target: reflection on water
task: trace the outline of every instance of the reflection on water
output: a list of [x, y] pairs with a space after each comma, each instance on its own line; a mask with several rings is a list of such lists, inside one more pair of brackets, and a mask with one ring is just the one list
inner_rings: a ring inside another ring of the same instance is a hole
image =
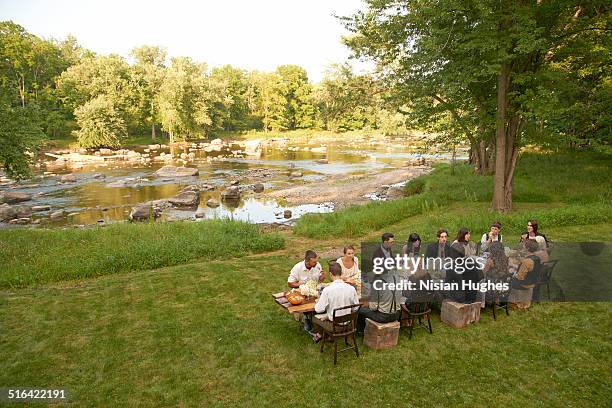
[[[150, 151], [144, 146], [131, 149], [143, 155], [135, 160], [110, 160], [103, 163], [91, 164], [85, 163], [77, 169], [59, 165], [51, 158], [47, 157], [40, 167], [35, 179], [13, 185], [10, 191], [21, 191], [32, 195], [32, 200], [25, 203], [29, 206], [50, 205], [52, 210], [33, 214], [33, 219], [45, 219], [46, 225], [57, 226], [68, 224], [92, 224], [126, 220], [134, 204], [171, 197], [188, 185], [205, 183], [214, 187], [215, 191], [202, 193], [198, 215], [200, 219], [231, 218], [256, 223], [286, 222], [283, 213], [286, 209], [292, 212], [289, 222], [308, 212], [333, 212], [333, 206], [322, 204], [287, 207], [274, 200], [267, 199], [261, 194], [247, 193], [234, 207], [224, 204], [220, 198], [220, 192], [229, 185], [230, 181], [239, 180], [241, 185], [263, 183], [267, 191], [305, 182], [315, 182], [334, 175], [376, 172], [403, 166], [408, 160], [422, 157], [446, 160], [451, 156], [447, 154], [427, 154], [413, 149], [384, 146], [358, 145], [353, 146], [349, 143], [337, 143], [313, 148], [303, 145], [291, 145], [264, 148], [260, 157], [250, 157], [234, 154], [238, 146], [224, 147], [221, 151], [207, 152], [190, 146], [176, 146]], [[174, 179], [156, 177], [155, 171], [165, 165], [198, 167], [199, 176]], [[169, 210], [164, 213], [163, 219], [195, 219], [196, 210], [188, 211]], [[73, 172], [77, 178], [77, 183], [59, 183], [60, 175]], [[52, 222], [46, 220], [53, 211], [64, 210], [68, 216]], [[222, 203], [218, 208], [208, 208], [205, 203], [211, 198]], [[0, 191], [10, 187], [0, 185]], [[160, 160], [164, 156], [171, 160]], [[295, 171], [302, 174], [295, 177]]]

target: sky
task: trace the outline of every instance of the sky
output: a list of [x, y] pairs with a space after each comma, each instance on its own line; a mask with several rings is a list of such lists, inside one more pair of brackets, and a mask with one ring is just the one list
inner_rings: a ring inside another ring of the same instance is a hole
[[[39, 37], [63, 39], [71, 33], [82, 46], [102, 54], [116, 53], [128, 57], [130, 48], [141, 45], [158, 45], [166, 48], [170, 56], [188, 56], [197, 61], [208, 63], [212, 67], [228, 64], [245, 69], [271, 71], [281, 64], [296, 64], [306, 69], [311, 81], [318, 82], [330, 64], [345, 62], [351, 53], [341, 43], [341, 36], [349, 33], [333, 15], [348, 15], [363, 7], [361, 0], [190, 0], [103, 0], [0, 0], [0, 20], [11, 20]], [[367, 63], [354, 63], [357, 70], [367, 69]]]

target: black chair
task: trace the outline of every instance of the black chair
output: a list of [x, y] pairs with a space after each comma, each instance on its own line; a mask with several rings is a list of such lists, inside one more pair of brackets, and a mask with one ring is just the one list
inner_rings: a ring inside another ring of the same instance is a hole
[[550, 284], [552, 273], [555, 267], [559, 260], [549, 260], [551, 261], [541, 263], [537, 281], [534, 288], [534, 294], [533, 298], [539, 301], [539, 294], [541, 286], [546, 285], [547, 291], [547, 296], [550, 301]]
[[[358, 347], [356, 340], [356, 329], [359, 305], [358, 304], [338, 308], [333, 310], [333, 322], [326, 321], [321, 327], [323, 332], [321, 342], [320, 352], [324, 352], [324, 346], [326, 342], [332, 343], [334, 347], [334, 365], [337, 365], [337, 355], [339, 351], [354, 350], [357, 357], [359, 357]], [[346, 347], [340, 350], [338, 350], [337, 340], [344, 338]], [[350, 313], [339, 316], [336, 316], [338, 312], [347, 310], [350, 309]], [[352, 339], [352, 345], [348, 345], [348, 338]]]
[[431, 334], [433, 334], [430, 315], [431, 313], [432, 294], [428, 293], [426, 295], [416, 296], [410, 303], [401, 305], [400, 325], [408, 328], [409, 332], [409, 339], [412, 338], [413, 329], [418, 328], [424, 328]]
[[[492, 312], [494, 320], [496, 321], [497, 314], [496, 313], [497, 310], [501, 309], [505, 310], [506, 315], [509, 316], [508, 300], [507, 301], [510, 290], [505, 291], [495, 290], [487, 291], [485, 295], [485, 303], [491, 305]], [[510, 286], [510, 278], [507, 281], [509, 288]]]

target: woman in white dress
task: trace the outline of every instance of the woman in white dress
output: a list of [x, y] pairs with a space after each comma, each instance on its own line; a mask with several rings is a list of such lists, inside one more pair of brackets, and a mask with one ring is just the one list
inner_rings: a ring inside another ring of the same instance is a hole
[[343, 248], [344, 255], [342, 257], [338, 258], [336, 262], [341, 266], [342, 270], [341, 278], [347, 283], [348, 283], [356, 287], [358, 293], [360, 293], [361, 285], [361, 273], [359, 269], [359, 265], [357, 257], [354, 255], [355, 251], [354, 246], [350, 245]]

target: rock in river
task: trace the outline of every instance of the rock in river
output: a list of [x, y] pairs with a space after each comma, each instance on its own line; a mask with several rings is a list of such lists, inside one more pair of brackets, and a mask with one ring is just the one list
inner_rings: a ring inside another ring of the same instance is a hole
[[239, 186], [231, 186], [221, 193], [221, 196], [222, 200], [228, 200], [230, 201], [235, 200], [239, 200], [241, 195]]
[[304, 176], [302, 175], [304, 174], [298, 171], [295, 171], [290, 173], [290, 177], [297, 178]]
[[182, 208], [186, 207], [189, 208], [198, 206], [200, 201], [200, 197], [199, 192], [193, 191], [184, 191], [168, 199], [168, 201], [172, 206]]
[[129, 216], [130, 220], [137, 221], [148, 220], [151, 218], [158, 218], [161, 214], [162, 210], [152, 202], [147, 202], [136, 205], [132, 209]]
[[6, 191], [8, 192], [0, 192], [0, 203], [14, 204], [15, 203], [27, 201], [31, 200], [31, 195], [30, 195], [26, 193], [18, 192], [10, 192]]
[[207, 206], [211, 208], [215, 208], [219, 207], [220, 203], [216, 200], [211, 198], [206, 203]]
[[60, 182], [65, 183], [73, 183], [77, 181], [76, 176], [73, 174], [66, 174], [61, 177]]
[[260, 193], [264, 191], [264, 185], [261, 183], [257, 183], [253, 185], [253, 191], [257, 193]]
[[182, 177], [195, 176], [199, 174], [198, 168], [178, 167], [168, 165], [161, 168], [155, 172], [157, 177]]
[[7, 222], [17, 217], [17, 214], [15, 209], [7, 204], [2, 204], [4, 205], [0, 205], [0, 222]]

